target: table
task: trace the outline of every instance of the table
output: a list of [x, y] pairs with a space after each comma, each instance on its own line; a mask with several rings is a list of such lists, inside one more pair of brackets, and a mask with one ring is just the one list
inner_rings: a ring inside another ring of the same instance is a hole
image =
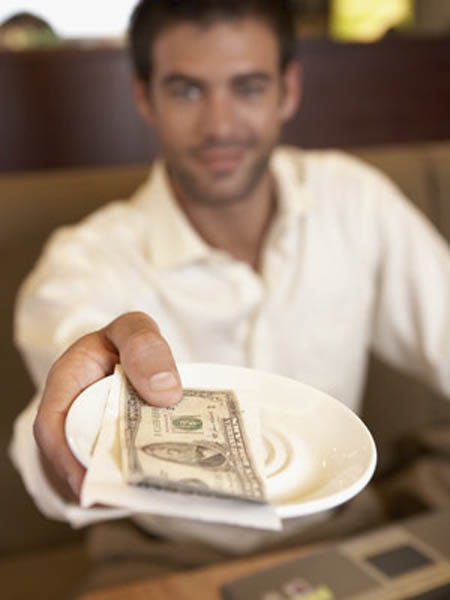
[[79, 600], [199, 600], [221, 600], [219, 589], [221, 585], [231, 580], [274, 565], [285, 560], [297, 557], [312, 549], [308, 547], [267, 554], [256, 557], [233, 560], [216, 566], [201, 569], [197, 569], [159, 578], [150, 579], [113, 587], [83, 595]]
[[278, 590], [291, 580], [292, 575], [303, 583], [309, 581], [324, 591], [329, 591], [338, 598], [450, 598], [450, 539], [448, 534], [450, 523], [450, 507], [437, 511], [431, 511], [369, 530], [363, 534], [341, 539], [337, 542], [304, 546], [286, 551], [240, 559], [210, 567], [116, 587], [83, 596], [82, 600], [220, 600], [220, 587], [224, 584], [267, 568], [274, 567], [281, 562], [301, 557], [293, 567], [276, 569], [266, 578], [251, 581], [239, 586], [239, 598], [256, 598], [268, 584]]

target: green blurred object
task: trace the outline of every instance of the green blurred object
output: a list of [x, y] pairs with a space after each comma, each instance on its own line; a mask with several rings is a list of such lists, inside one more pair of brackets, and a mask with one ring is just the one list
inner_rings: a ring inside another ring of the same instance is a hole
[[60, 44], [60, 39], [48, 22], [40, 17], [28, 12], [21, 12], [13, 15], [0, 24], [0, 49], [9, 50], [24, 50], [54, 47]]
[[333, 38], [344, 41], [363, 41], [371, 42], [381, 38], [392, 28], [406, 28], [414, 23], [414, 0], [331, 0], [330, 33]]

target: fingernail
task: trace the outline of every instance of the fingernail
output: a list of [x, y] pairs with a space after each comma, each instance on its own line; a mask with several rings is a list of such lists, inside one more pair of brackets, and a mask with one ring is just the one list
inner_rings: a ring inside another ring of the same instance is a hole
[[178, 380], [172, 372], [161, 372], [152, 376], [150, 380], [150, 389], [154, 392], [158, 392], [167, 391], [178, 386]]

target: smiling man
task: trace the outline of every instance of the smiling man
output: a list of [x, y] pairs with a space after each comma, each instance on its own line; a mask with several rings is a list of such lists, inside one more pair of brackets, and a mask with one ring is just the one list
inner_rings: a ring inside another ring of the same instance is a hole
[[146, 121], [156, 129], [167, 165], [170, 182], [181, 208], [202, 238], [213, 246], [221, 248], [256, 267], [264, 234], [272, 216], [275, 205], [274, 181], [268, 167], [272, 152], [279, 139], [281, 124], [294, 114], [297, 104], [300, 84], [299, 65], [293, 61], [280, 67], [280, 42], [266, 19], [254, 17], [241, 8], [242, 18], [224, 21], [219, 13], [204, 24], [184, 22], [175, 24], [155, 39], [152, 50], [152, 77], [139, 80], [134, 84], [139, 108]]
[[[119, 360], [142, 397], [151, 404], [167, 406], [179, 400], [182, 388], [176, 362], [202, 361], [242, 365], [276, 372], [321, 388], [358, 412], [368, 354], [371, 348], [393, 364], [419, 376], [448, 396], [450, 392], [450, 339], [448, 335], [450, 320], [450, 255], [446, 244], [384, 176], [343, 154], [329, 151], [311, 152], [277, 146], [281, 127], [297, 108], [301, 87], [300, 68], [293, 56], [293, 21], [287, 0], [142, 0], [135, 10], [130, 27], [131, 50], [136, 74], [134, 86], [138, 109], [148, 123], [158, 131], [162, 158], [153, 165], [148, 180], [131, 199], [106, 206], [81, 224], [56, 233], [21, 291], [17, 305], [16, 338], [36, 382], [39, 396], [19, 418], [11, 452], [27, 487], [45, 514], [80, 525], [109, 517], [105, 509], [81, 509], [76, 502], [85, 472], [69, 451], [64, 434], [65, 415], [81, 390], [111, 372]], [[209, 543], [208, 551], [192, 550], [197, 564], [222, 557], [224, 553], [253, 549], [269, 542], [262, 532], [203, 525], [194, 534]], [[137, 516], [141, 528], [175, 540], [190, 539], [175, 520], [145, 522]], [[306, 519], [290, 519], [282, 534], [300, 543]], [[177, 552], [154, 540], [161, 545], [167, 565]], [[433, 302], [429, 303], [428, 290], [433, 290]]]

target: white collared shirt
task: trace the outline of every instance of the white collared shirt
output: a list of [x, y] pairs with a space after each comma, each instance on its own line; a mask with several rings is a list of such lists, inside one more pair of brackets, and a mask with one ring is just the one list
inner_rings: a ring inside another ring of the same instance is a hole
[[[163, 163], [156, 162], [147, 181], [130, 200], [107, 205], [76, 226], [63, 228], [53, 235], [36, 267], [20, 290], [16, 315], [16, 341], [40, 390], [51, 363], [79, 336], [103, 326], [124, 312], [140, 310], [155, 318], [177, 361], [213, 362], [248, 366], [292, 377], [323, 390], [358, 412], [369, 349], [373, 350], [394, 365], [415, 374], [445, 394], [450, 395], [450, 255], [448, 247], [431, 226], [381, 173], [341, 153], [329, 151], [304, 152], [293, 148], [279, 148], [273, 155], [271, 166], [278, 190], [278, 210], [263, 247], [260, 273], [205, 243], [191, 226], [173, 198]], [[79, 524], [97, 519], [92, 512], [64, 504], [48, 487], [40, 470], [30, 428], [36, 407], [30, 406], [17, 421], [11, 453], [28, 489], [45, 514]]]

